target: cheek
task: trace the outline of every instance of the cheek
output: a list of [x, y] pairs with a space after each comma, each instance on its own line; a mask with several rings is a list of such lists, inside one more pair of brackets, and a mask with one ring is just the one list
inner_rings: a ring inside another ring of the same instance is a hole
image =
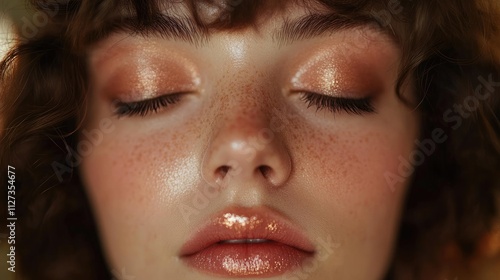
[[[348, 196], [360, 203], [369, 203], [374, 199], [392, 199], [402, 192], [411, 174], [400, 174], [400, 166], [403, 159], [408, 159], [414, 147], [414, 142], [418, 135], [418, 122], [412, 117], [407, 122], [394, 124], [375, 121], [354, 123], [344, 126], [329, 128], [296, 128], [300, 133], [296, 133], [292, 150], [296, 151], [294, 158], [296, 159], [297, 171], [306, 177], [308, 181], [318, 183], [314, 189], [317, 193], [330, 194], [326, 197], [343, 202]], [[387, 174], [399, 175], [397, 181], [387, 181]]]
[[[406, 186], [410, 178], [405, 178], [392, 188], [387, 182], [385, 174], [392, 173], [397, 174], [400, 163], [400, 157], [407, 158], [412, 149], [417, 130], [410, 127], [405, 133], [398, 133], [394, 127], [358, 125], [356, 129], [343, 129], [330, 134], [324, 132], [328, 130], [308, 131], [302, 139], [310, 139], [295, 148], [301, 152], [294, 158], [301, 159], [296, 168], [306, 175], [298, 185], [310, 186], [305, 190], [300, 190], [296, 197], [302, 197], [303, 208], [316, 214], [309, 226], [321, 236], [331, 237], [339, 245], [335, 254], [331, 255], [331, 263], [336, 263], [340, 267], [351, 267], [355, 265], [366, 267], [366, 271], [375, 274], [382, 273], [390, 258], [397, 228]], [[324, 228], [315, 228], [316, 223], [326, 225]]]
[[[168, 225], [177, 224], [180, 218], [176, 202], [178, 198], [184, 196], [195, 184], [195, 177], [189, 174], [196, 174], [198, 168], [196, 159], [192, 156], [194, 144], [189, 141], [198, 137], [186, 138], [175, 130], [159, 131], [154, 129], [141, 131], [117, 126], [116, 130], [105, 138], [100, 145], [94, 147], [93, 152], [83, 160], [80, 170], [85, 186], [90, 198], [100, 230], [101, 237], [111, 262], [125, 264], [130, 263], [133, 256], [142, 255], [144, 250], [149, 250], [148, 261], [144, 260], [143, 268], [151, 265], [161, 259], [153, 257], [158, 251], [169, 252], [175, 250], [166, 247], [174, 245], [161, 243], [161, 238], [158, 233], [169, 232], [169, 237], [174, 238], [177, 233], [169, 229]], [[133, 265], [139, 267], [138, 260], [134, 260]], [[130, 131], [137, 131], [133, 135]]]
[[317, 204], [332, 208], [328, 211], [321, 211], [325, 214], [334, 210], [352, 215], [359, 219], [372, 218], [378, 215], [385, 216], [391, 211], [397, 213], [396, 208], [399, 204], [404, 193], [408, 178], [403, 178], [395, 185], [388, 184], [386, 174], [398, 174], [401, 156], [405, 159], [412, 149], [411, 142], [407, 137], [395, 137], [378, 132], [355, 132], [353, 133], [342, 133], [329, 137], [316, 137], [314, 142], [305, 149], [303, 155], [298, 157], [303, 159], [303, 166], [308, 181], [315, 186], [312, 190], [314, 197], [324, 202]]

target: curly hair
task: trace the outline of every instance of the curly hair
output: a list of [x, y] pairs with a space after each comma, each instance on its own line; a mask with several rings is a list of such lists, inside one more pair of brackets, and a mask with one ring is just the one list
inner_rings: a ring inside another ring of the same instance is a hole
[[[480, 256], [480, 240], [494, 229], [494, 225], [499, 222], [500, 204], [500, 122], [496, 116], [500, 113], [500, 26], [495, 21], [500, 15], [499, 1], [474, 0], [295, 0], [306, 7], [316, 4], [346, 19], [355, 18], [378, 23], [395, 39], [403, 52], [395, 91], [403, 102], [418, 109], [422, 117], [420, 154], [426, 153], [425, 161], [417, 162], [405, 203], [394, 258], [386, 279], [423, 279], [434, 270], [458, 259], [464, 262]], [[116, 0], [31, 0], [33, 7], [47, 19], [47, 24], [19, 39], [0, 65], [0, 111], [1, 117], [0, 166], [15, 165], [16, 175], [18, 268], [22, 279], [112, 279], [106, 265], [89, 203], [76, 166], [68, 166], [67, 175], [62, 178], [54, 172], [53, 162], [65, 162], [75, 148], [79, 131], [87, 109], [86, 96], [89, 89], [86, 49], [113, 32], [121, 29], [147, 36], [147, 26], [158, 25], [182, 35], [193, 31], [165, 24], [168, 20], [161, 7], [169, 1], [139, 0], [120, 1]], [[222, 1], [184, 1], [200, 30], [207, 32], [245, 28], [257, 24], [258, 17], [270, 16], [282, 6], [285, 1], [264, 1], [232, 0]], [[399, 93], [409, 78], [413, 78], [418, 103], [409, 102]], [[214, 19], [206, 18], [199, 3], [219, 5], [222, 13]], [[435, 136], [437, 130], [446, 140], [424, 147]]]

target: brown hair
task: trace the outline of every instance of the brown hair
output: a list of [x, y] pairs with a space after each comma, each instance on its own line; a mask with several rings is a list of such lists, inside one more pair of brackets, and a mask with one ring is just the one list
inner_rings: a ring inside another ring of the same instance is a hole
[[[500, 163], [500, 124], [496, 116], [500, 111], [499, 101], [500, 61], [500, 30], [494, 19], [500, 15], [500, 8], [496, 1], [470, 0], [302, 0], [304, 5], [318, 4], [346, 19], [359, 18], [378, 21], [395, 39], [403, 50], [397, 93], [409, 77], [414, 78], [419, 103], [407, 106], [418, 106], [423, 118], [421, 140], [431, 139], [436, 128], [443, 130], [448, 140], [435, 146], [435, 150], [416, 168], [406, 201], [395, 256], [386, 279], [422, 279], [426, 274], [459, 258], [467, 260], [477, 256], [479, 240], [492, 230], [499, 217], [500, 178], [498, 174]], [[115, 30], [129, 28], [141, 34], [147, 25], [163, 24], [165, 29], [182, 34], [192, 32], [168, 24], [168, 19], [160, 12], [159, 1], [133, 0], [35, 1], [31, 3], [40, 11], [51, 15], [49, 22], [31, 38], [21, 38], [0, 65], [1, 115], [3, 128], [1, 137], [0, 160], [2, 168], [10, 165], [16, 167], [16, 189], [18, 226], [16, 244], [19, 270], [25, 279], [112, 279], [103, 257], [90, 207], [76, 167], [65, 170], [72, 173], [61, 178], [53, 170], [53, 162], [65, 162], [75, 148], [78, 132], [86, 110], [86, 94], [89, 82], [85, 51], [91, 45]], [[287, 1], [226, 0], [224, 4], [218, 4], [222, 12], [215, 20], [207, 22], [198, 8], [201, 2], [214, 4], [212, 0], [186, 1], [199, 32], [228, 29], [241, 29], [256, 24], [258, 18], [268, 16]], [[475, 104], [468, 117], [450, 113], [454, 106]], [[123, 18], [115, 11], [127, 11], [133, 20]], [[455, 254], [443, 254], [455, 248]]]

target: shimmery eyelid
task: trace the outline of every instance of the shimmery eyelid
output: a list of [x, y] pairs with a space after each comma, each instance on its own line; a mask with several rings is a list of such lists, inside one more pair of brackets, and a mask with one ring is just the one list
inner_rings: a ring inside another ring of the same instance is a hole
[[[297, 88], [309, 88], [319, 92], [326, 93], [332, 95], [339, 90], [340, 85], [339, 76], [339, 72], [336, 67], [333, 65], [327, 68], [311, 67], [305, 67], [299, 70], [296, 75], [292, 79], [292, 84]], [[311, 76], [315, 77], [313, 79], [309, 78]]]
[[346, 70], [342, 68], [340, 59], [334, 59], [331, 54], [322, 52], [300, 64], [291, 79], [291, 86], [296, 89], [309, 90], [333, 96], [337, 95], [340, 92], [345, 92], [348, 87], [350, 74]]
[[187, 55], [180, 51], [170, 52], [168, 50], [164, 52], [153, 51], [154, 47], [148, 48], [140, 48], [132, 46], [128, 51], [117, 57], [107, 61], [101, 68], [105, 66], [106, 71], [94, 71], [105, 73], [95, 77], [96, 89], [100, 92], [106, 93], [108, 99], [119, 99], [124, 102], [137, 102], [141, 100], [153, 99], [161, 94], [179, 92], [194, 91], [199, 88], [202, 81], [199, 69], [196, 63]]
[[334, 97], [351, 98], [361, 98], [366, 97], [367, 92], [373, 93], [380, 92], [384, 87], [383, 73], [380, 71], [381, 67], [372, 58], [372, 54], [366, 53], [362, 53], [348, 49], [344, 46], [334, 47], [332, 46], [328, 48], [320, 48], [311, 50], [298, 55], [297, 58], [293, 59], [289, 67], [290, 71], [286, 79], [288, 92], [299, 92], [303, 91], [314, 92]]

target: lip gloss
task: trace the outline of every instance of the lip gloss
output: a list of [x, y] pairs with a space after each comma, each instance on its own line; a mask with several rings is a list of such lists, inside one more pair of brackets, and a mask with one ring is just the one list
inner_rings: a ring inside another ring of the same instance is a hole
[[267, 208], [253, 209], [236, 208], [223, 211], [217, 214], [192, 237], [183, 247], [180, 255], [187, 265], [206, 273], [222, 276], [245, 277], [268, 277], [280, 275], [299, 267], [306, 259], [314, 256], [314, 248], [311, 242], [291, 223], [277, 213]]

